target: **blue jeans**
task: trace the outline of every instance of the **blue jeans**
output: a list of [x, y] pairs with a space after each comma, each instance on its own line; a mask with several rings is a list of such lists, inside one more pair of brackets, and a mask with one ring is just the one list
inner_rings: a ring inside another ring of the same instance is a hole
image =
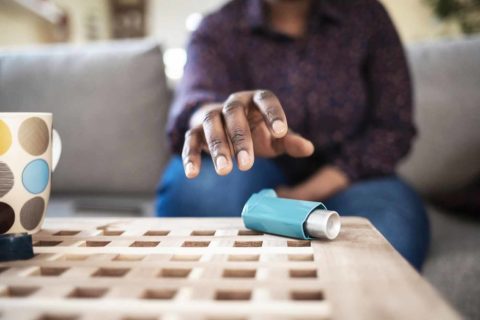
[[[166, 170], [157, 192], [156, 210], [158, 216], [166, 217], [193, 216], [203, 217], [208, 216], [240, 216], [243, 206], [251, 194], [265, 188], [274, 188], [280, 185], [288, 183], [279, 167], [271, 160], [256, 158], [252, 169], [241, 173], [237, 168], [227, 176], [218, 176], [215, 172], [212, 160], [203, 156], [200, 176], [190, 181], [185, 177], [181, 157], [174, 156]], [[384, 236], [416, 269], [420, 270], [428, 249], [430, 236], [428, 219], [421, 200], [414, 190], [403, 181], [395, 176], [384, 177], [355, 183], [348, 188], [323, 202], [328, 209], [337, 211], [343, 216], [361, 216], [369, 219]]]

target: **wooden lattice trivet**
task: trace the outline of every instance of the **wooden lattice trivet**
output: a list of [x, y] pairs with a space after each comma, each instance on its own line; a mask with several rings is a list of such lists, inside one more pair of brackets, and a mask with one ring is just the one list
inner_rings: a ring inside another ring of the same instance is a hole
[[34, 260], [0, 263], [0, 316], [5, 319], [54, 320], [121, 319], [141, 320], [152, 319], [436, 319], [457, 319], [457, 315], [417, 273], [400, 257], [366, 219], [344, 217], [341, 235], [334, 241], [299, 241], [245, 230], [240, 219], [157, 219], [153, 218], [121, 219], [80, 218], [76, 219], [47, 219], [43, 230], [34, 236], [35, 254]]

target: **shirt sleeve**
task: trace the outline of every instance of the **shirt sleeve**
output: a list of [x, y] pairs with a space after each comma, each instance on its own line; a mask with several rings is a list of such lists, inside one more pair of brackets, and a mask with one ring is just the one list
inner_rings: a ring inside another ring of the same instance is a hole
[[229, 58], [222, 46], [221, 39], [216, 39], [215, 34], [219, 31], [211, 30], [216, 28], [209, 23], [202, 22], [197, 31], [193, 33], [187, 48], [187, 60], [182, 80], [177, 88], [169, 116], [167, 131], [172, 151], [176, 153], [181, 153], [184, 141], [184, 136], [189, 127], [190, 118], [200, 105], [204, 103], [224, 101], [235, 87], [231, 80], [231, 72], [228, 68], [229, 64]]
[[378, 2], [374, 1], [370, 12], [374, 15], [371, 20], [372, 30], [368, 45], [368, 50], [365, 68], [365, 76], [369, 99], [370, 110], [368, 123], [363, 131], [347, 141], [341, 146], [339, 154], [333, 159], [333, 163], [345, 172], [351, 181], [394, 173], [396, 165], [401, 158], [409, 152], [412, 139], [416, 132], [412, 117], [412, 92], [410, 78], [404, 51], [401, 42], [393, 24], [384, 8]]

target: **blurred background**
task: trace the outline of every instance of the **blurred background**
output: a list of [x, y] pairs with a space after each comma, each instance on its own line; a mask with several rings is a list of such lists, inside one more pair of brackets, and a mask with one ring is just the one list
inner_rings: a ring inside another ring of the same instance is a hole
[[[183, 0], [170, 1], [164, 0], [0, 0], [0, 41], [0, 47], [9, 47], [28, 46], [36, 44], [67, 43], [78, 45], [98, 41], [132, 38], [152, 38], [158, 40], [164, 48], [164, 60], [167, 65], [167, 76], [175, 82], [181, 77], [185, 57], [184, 48], [190, 32], [194, 30], [204, 15], [224, 4], [227, 0], [205, 0], [201, 1]], [[458, 37], [465, 33], [473, 33], [479, 31], [480, 27], [478, 1], [440, 0], [381, 0], [391, 15], [405, 43], [445, 37]]]
[[[151, 216], [156, 186], [170, 155], [165, 135], [165, 122], [175, 86], [181, 78], [186, 60], [185, 44], [203, 17], [227, 1], [219, 0], [0, 0], [0, 111], [40, 111], [53, 113], [54, 126], [60, 133], [63, 143], [63, 155], [53, 176], [53, 193], [48, 210], [48, 216]], [[389, 12], [405, 44], [415, 92], [415, 120], [419, 132], [411, 152], [398, 168], [398, 174], [412, 184], [423, 196], [431, 219], [432, 237], [430, 252], [423, 274], [467, 319], [480, 319], [480, 139], [480, 0], [380, 0]]]

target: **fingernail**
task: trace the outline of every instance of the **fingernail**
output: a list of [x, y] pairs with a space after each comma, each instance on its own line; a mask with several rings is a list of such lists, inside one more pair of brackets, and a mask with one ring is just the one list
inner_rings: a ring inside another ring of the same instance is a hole
[[228, 163], [226, 158], [223, 156], [219, 156], [218, 158], [217, 156], [216, 162], [217, 170], [221, 171], [227, 168], [228, 167]]
[[272, 127], [275, 133], [277, 134], [281, 134], [285, 132], [287, 128], [284, 122], [280, 120], [275, 120], [272, 125]]
[[243, 168], [245, 168], [249, 166], [250, 164], [250, 157], [247, 151], [243, 150], [241, 150], [238, 154], [238, 158], [239, 166]]
[[190, 177], [194, 175], [195, 171], [195, 167], [192, 162], [188, 162], [190, 163], [187, 163], [185, 171], [188, 178], [189, 177]]

